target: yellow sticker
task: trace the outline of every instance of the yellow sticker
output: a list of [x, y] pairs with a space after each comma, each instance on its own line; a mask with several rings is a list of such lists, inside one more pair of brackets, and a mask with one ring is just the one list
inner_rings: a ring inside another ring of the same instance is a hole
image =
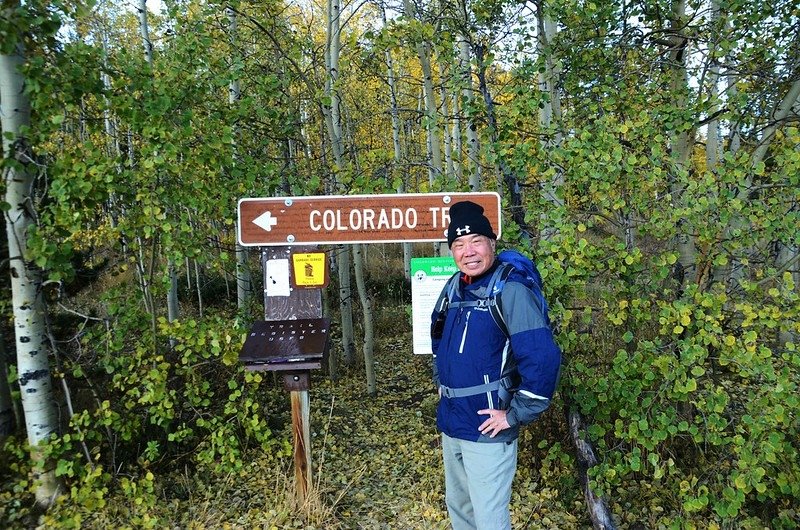
[[317, 253], [296, 253], [292, 255], [294, 278], [296, 285], [305, 287], [314, 286], [323, 286], [325, 282], [326, 262], [326, 255], [322, 252]]

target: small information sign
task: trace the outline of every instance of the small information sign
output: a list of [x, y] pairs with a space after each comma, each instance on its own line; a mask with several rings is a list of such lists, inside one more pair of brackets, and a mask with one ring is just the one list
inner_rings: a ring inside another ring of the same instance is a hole
[[458, 270], [452, 257], [427, 257], [423, 258], [412, 258], [411, 263], [412, 291], [412, 306], [413, 350], [414, 354], [432, 354], [430, 334], [431, 318], [437, 299], [448, 279]]
[[292, 253], [293, 273], [292, 278], [296, 287], [303, 288], [325, 288], [328, 284], [329, 280], [327, 260], [327, 254], [323, 252], [317, 252], [313, 253]]

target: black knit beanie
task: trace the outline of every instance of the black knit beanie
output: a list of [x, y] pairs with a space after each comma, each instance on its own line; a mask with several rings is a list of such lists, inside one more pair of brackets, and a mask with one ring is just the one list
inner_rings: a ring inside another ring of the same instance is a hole
[[461, 236], [475, 234], [483, 235], [493, 240], [497, 239], [490, 222], [483, 214], [484, 208], [480, 205], [470, 201], [461, 201], [453, 204], [449, 209], [450, 223], [448, 227], [447, 234], [448, 247], [451, 247], [454, 240]]

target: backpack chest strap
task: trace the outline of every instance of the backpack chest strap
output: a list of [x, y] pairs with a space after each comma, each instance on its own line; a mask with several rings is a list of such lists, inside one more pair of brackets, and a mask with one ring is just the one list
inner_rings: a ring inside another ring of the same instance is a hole
[[468, 387], [460, 387], [456, 388], [448, 387], [444, 385], [440, 385], [441, 395], [448, 398], [468, 397], [469, 396], [481, 394], [501, 389], [511, 384], [511, 377], [505, 377], [494, 381], [480, 385], [476, 385]]
[[475, 307], [480, 308], [493, 306], [495, 302], [493, 298], [481, 298], [481, 299], [465, 301], [461, 300], [450, 303], [450, 307], [457, 308], [471, 307]]

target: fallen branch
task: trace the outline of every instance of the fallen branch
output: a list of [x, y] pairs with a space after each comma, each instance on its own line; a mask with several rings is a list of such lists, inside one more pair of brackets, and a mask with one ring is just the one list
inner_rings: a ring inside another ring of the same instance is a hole
[[616, 526], [611, 516], [606, 500], [602, 497], [597, 496], [592, 490], [589, 484], [588, 470], [598, 463], [591, 445], [584, 437], [584, 426], [580, 413], [570, 407], [568, 415], [570, 430], [577, 455], [578, 470], [589, 514], [595, 530], [616, 530]]

